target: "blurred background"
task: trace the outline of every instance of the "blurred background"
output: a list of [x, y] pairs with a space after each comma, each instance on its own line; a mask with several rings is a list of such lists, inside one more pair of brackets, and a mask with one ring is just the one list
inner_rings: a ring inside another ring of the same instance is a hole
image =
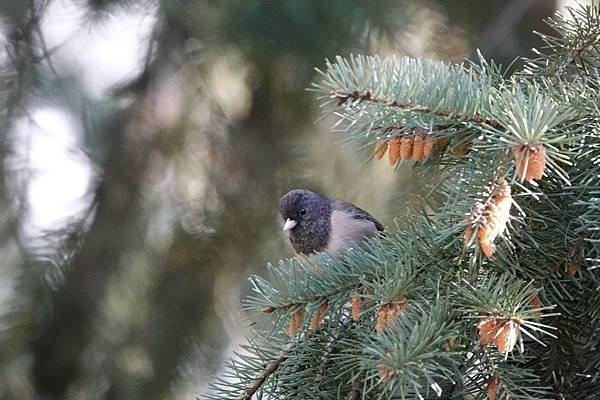
[[548, 31], [541, 20], [573, 2], [557, 0], [326, 0], [0, 0], [0, 399], [191, 399], [204, 393], [211, 376], [219, 373], [222, 363], [249, 332], [240, 300], [249, 292], [247, 276], [292, 255], [283, 238], [277, 205], [280, 196], [292, 188], [305, 187], [354, 202], [391, 227], [418, 184], [406, 173], [395, 173], [385, 161], [365, 163], [371, 154], [339, 145], [345, 138], [330, 133], [332, 118], [322, 118], [313, 93], [304, 90], [318, 78], [313, 67], [323, 67], [325, 58], [353, 53], [420, 56], [459, 62], [476, 54], [476, 50], [507, 65], [518, 55], [532, 55], [530, 49], [541, 44], [531, 30]]

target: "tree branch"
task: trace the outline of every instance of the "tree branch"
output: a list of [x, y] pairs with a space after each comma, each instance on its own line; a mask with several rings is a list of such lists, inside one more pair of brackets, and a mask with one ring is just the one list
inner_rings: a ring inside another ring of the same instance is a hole
[[353, 290], [360, 284], [354, 282], [353, 284], [340, 287], [333, 291], [327, 294], [322, 295], [320, 294], [307, 297], [295, 302], [291, 302], [283, 305], [277, 306], [270, 306], [266, 307], [261, 310], [264, 313], [269, 313], [273, 312], [277, 310], [287, 309], [298, 306], [303, 304], [308, 303], [330, 297], [341, 293], [346, 291]]
[[541, 287], [545, 281], [547, 279], [562, 265], [565, 258], [569, 261], [571, 261], [577, 253], [587, 238], [588, 234], [586, 233], [577, 239], [577, 240], [573, 246], [564, 257], [560, 257], [537, 281], [536, 284], [539, 287]]
[[494, 119], [484, 117], [480, 115], [468, 116], [462, 113], [452, 113], [448, 111], [431, 107], [416, 105], [408, 102], [397, 100], [392, 100], [373, 96], [369, 89], [363, 95], [357, 89], [350, 93], [339, 90], [331, 92], [332, 97], [336, 99], [336, 105], [340, 106], [344, 104], [350, 99], [354, 102], [365, 102], [388, 107], [392, 107], [415, 112], [423, 113], [455, 120], [466, 123], [486, 124], [495, 127], [501, 126], [498, 121]]
[[252, 385], [245, 389], [241, 396], [238, 400], [251, 400], [252, 396], [259, 390], [266, 381], [279, 367], [288, 357], [293, 347], [294, 342], [290, 342], [283, 351], [279, 354], [277, 358], [268, 365], [255, 379]]
[[568, 67], [572, 64], [578, 59], [580, 59], [582, 54], [585, 50], [596, 42], [600, 37], [600, 27], [596, 26], [591, 28], [590, 36], [585, 40], [580, 41], [575, 47], [572, 51], [568, 52], [566, 56], [558, 67], [554, 77], [555, 84], [559, 84], [566, 73]]

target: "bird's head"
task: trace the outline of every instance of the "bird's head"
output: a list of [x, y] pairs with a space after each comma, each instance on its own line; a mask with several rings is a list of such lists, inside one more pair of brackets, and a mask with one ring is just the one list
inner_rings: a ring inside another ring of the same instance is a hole
[[289, 192], [280, 199], [280, 212], [284, 222], [283, 230], [286, 231], [295, 229], [298, 226], [321, 217], [325, 215], [329, 209], [329, 199], [324, 196], [317, 193], [306, 190], [297, 189]]

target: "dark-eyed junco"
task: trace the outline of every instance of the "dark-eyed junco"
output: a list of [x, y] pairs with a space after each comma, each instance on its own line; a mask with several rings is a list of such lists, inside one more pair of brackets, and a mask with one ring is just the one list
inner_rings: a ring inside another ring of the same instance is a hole
[[284, 222], [283, 230], [289, 232], [289, 237], [294, 250], [298, 253], [308, 254], [319, 251], [335, 252], [344, 245], [360, 241], [384, 229], [383, 225], [367, 212], [350, 203], [335, 199], [307, 190], [291, 190], [280, 199], [280, 212]]

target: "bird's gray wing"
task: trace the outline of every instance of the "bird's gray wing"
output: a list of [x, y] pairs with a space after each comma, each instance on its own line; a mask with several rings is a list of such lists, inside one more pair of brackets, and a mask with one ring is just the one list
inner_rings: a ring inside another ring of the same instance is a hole
[[341, 211], [349, 214], [352, 218], [360, 220], [367, 220], [373, 222], [375, 226], [378, 231], [384, 231], [384, 228], [382, 224], [370, 214], [366, 211], [358, 207], [351, 203], [340, 200], [333, 200], [333, 210]]

